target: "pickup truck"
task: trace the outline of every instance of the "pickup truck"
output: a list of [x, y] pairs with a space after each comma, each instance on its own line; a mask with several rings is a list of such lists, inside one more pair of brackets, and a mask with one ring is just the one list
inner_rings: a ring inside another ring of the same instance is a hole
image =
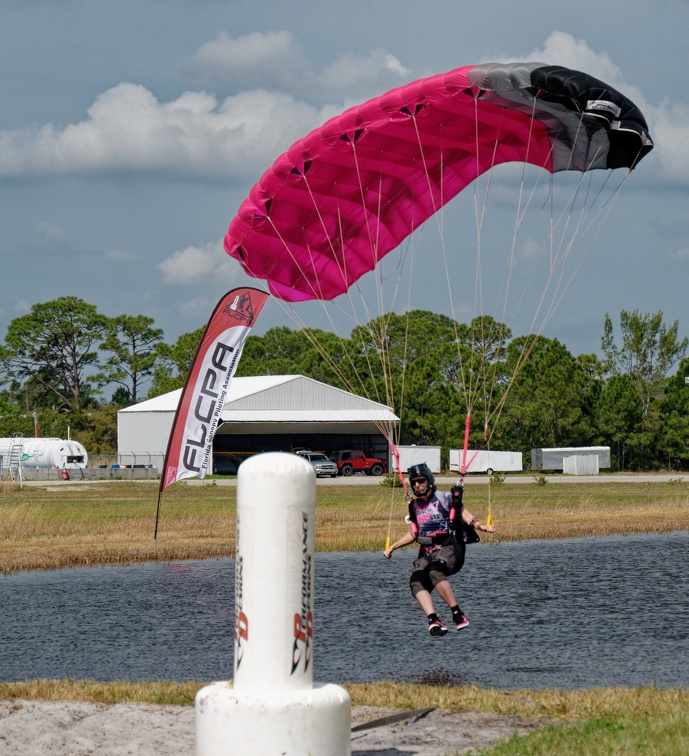
[[381, 459], [373, 457], [368, 457], [362, 450], [339, 450], [334, 452], [331, 456], [332, 461], [337, 465], [340, 475], [345, 476], [350, 476], [357, 472], [363, 472], [368, 475], [381, 476], [385, 469], [384, 463]]
[[317, 477], [328, 476], [335, 478], [339, 473], [337, 466], [324, 454], [310, 451], [311, 450], [300, 450], [295, 453], [310, 462], [313, 467]]

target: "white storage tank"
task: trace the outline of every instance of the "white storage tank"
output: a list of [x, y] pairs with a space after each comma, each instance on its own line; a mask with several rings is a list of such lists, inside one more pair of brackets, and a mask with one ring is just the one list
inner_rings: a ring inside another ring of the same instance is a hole
[[76, 441], [56, 438], [0, 438], [0, 454], [3, 458], [5, 467], [9, 465], [11, 449], [21, 445], [20, 463], [24, 469], [36, 468], [79, 469], [87, 467], [88, 455], [83, 445]]

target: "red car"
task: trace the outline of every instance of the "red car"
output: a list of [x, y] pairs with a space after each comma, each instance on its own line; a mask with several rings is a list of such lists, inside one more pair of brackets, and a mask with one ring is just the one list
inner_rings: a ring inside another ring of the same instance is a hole
[[374, 457], [368, 457], [363, 451], [357, 450], [338, 450], [331, 455], [331, 460], [337, 464], [340, 476], [350, 476], [356, 472], [363, 472], [368, 475], [381, 476], [385, 470], [385, 466], [382, 460]]

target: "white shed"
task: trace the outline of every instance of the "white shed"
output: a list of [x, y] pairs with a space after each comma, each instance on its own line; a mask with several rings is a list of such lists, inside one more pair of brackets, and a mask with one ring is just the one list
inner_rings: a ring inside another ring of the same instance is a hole
[[[389, 448], [385, 437], [400, 421], [389, 407], [300, 375], [282, 376], [236, 377], [232, 379], [214, 442], [214, 458], [225, 457], [237, 465], [244, 456], [261, 451], [288, 451], [299, 448], [307, 448], [328, 453], [341, 448], [358, 448], [386, 460]], [[118, 411], [118, 452], [120, 464], [150, 464], [161, 468], [174, 416], [182, 393], [180, 389]]]

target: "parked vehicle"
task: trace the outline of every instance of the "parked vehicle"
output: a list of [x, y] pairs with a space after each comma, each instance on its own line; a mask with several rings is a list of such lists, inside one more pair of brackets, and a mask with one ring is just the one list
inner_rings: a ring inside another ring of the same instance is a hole
[[368, 457], [362, 450], [337, 450], [331, 455], [331, 459], [337, 466], [340, 475], [345, 476], [350, 476], [357, 472], [362, 472], [369, 475], [380, 476], [385, 470], [385, 465], [381, 459], [373, 457]]
[[336, 464], [323, 453], [316, 452], [305, 450], [300, 450], [295, 453], [309, 461], [313, 467], [317, 477], [329, 476], [335, 478], [338, 474], [338, 468]]

